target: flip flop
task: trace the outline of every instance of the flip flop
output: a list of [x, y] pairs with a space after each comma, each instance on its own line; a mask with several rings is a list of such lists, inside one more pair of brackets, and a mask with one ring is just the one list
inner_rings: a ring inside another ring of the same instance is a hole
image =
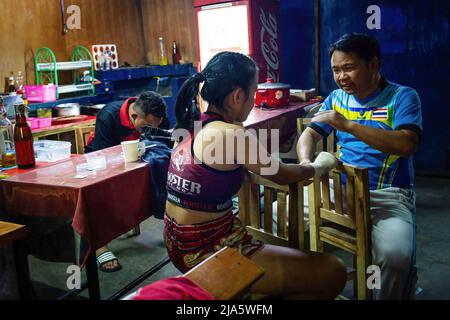
[[[100, 270], [107, 273], [118, 271], [122, 269], [122, 268], [116, 256], [110, 251], [105, 251], [104, 253], [100, 254], [97, 258], [97, 263]], [[112, 268], [107, 268], [106, 269], [105, 264], [113, 261], [117, 261], [117, 266], [116, 266]]]

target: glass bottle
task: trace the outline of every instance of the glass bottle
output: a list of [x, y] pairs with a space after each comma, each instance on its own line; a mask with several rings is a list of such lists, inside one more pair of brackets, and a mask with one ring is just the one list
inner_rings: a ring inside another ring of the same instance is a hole
[[15, 84], [17, 94], [20, 95], [24, 94], [23, 93], [23, 78], [22, 71], [19, 71], [15, 81], [16, 85]]
[[173, 65], [174, 64], [179, 64], [181, 59], [180, 53], [179, 53], [177, 45], [175, 41], [173, 41], [172, 52]]
[[16, 92], [15, 81], [14, 74], [15, 73], [11, 72], [9, 77], [8, 80], [9, 84], [8, 89], [8, 93], [14, 93]]
[[7, 117], [7, 113], [3, 104], [3, 100], [0, 96], [0, 166], [4, 168], [8, 168], [16, 166], [16, 156], [14, 146], [14, 132], [13, 125]]
[[159, 47], [160, 51], [159, 60], [159, 65], [166, 66], [164, 65], [168, 65], [168, 60], [166, 55], [164, 43], [164, 40], [161, 36], [159, 39]]
[[16, 151], [16, 156], [17, 164], [20, 169], [24, 169], [31, 168], [35, 166], [35, 158], [33, 144], [33, 139], [31, 130], [26, 118], [26, 114], [27, 108], [25, 104], [19, 104], [15, 105], [16, 111], [16, 123], [14, 129], [14, 139]]

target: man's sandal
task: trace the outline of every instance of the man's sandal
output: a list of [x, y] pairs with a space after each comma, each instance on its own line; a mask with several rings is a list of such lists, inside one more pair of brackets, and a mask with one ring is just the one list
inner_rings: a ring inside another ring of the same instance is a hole
[[[107, 272], [107, 273], [121, 270], [122, 268], [116, 256], [110, 251], [105, 251], [104, 253], [100, 254], [97, 258], [97, 262], [99, 269], [103, 272]], [[117, 261], [117, 266], [110, 268], [105, 267], [105, 265], [109, 262], [114, 262], [112, 261]]]

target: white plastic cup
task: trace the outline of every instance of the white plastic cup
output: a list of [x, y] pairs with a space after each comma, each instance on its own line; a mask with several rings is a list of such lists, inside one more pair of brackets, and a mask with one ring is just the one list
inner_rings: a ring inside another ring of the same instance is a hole
[[124, 160], [127, 163], [134, 162], [138, 161], [140, 157], [144, 154], [145, 150], [145, 143], [143, 142], [139, 142], [139, 140], [135, 140], [131, 141], [125, 141], [121, 143], [122, 148], [123, 152]]

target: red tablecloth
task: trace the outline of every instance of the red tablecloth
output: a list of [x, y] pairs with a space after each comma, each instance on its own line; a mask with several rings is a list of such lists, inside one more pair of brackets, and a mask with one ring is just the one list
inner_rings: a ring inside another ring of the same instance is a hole
[[[121, 153], [121, 145], [96, 152], [78, 156], [52, 165], [39, 168], [0, 181], [0, 191], [7, 215], [24, 215], [46, 217], [64, 217], [73, 219], [72, 227], [88, 242], [91, 250], [95, 250], [128, 231], [150, 216], [150, 197], [151, 187], [149, 177], [149, 171], [145, 163], [124, 163]], [[98, 170], [95, 176], [91, 175], [83, 179], [76, 178], [76, 165], [87, 162], [88, 158], [102, 157], [106, 157], [106, 169]]]
[[[258, 130], [263, 129], [267, 130], [267, 134], [271, 134], [271, 129], [279, 129], [279, 144], [281, 145], [287, 141], [296, 131], [296, 119], [303, 116], [305, 112], [304, 108], [312, 103], [309, 102], [303, 102], [299, 103], [293, 103], [281, 108], [267, 109], [263, 109], [259, 107], [254, 107], [246, 120], [243, 124], [245, 128]], [[267, 150], [271, 153], [271, 140], [269, 135], [267, 140]]]

